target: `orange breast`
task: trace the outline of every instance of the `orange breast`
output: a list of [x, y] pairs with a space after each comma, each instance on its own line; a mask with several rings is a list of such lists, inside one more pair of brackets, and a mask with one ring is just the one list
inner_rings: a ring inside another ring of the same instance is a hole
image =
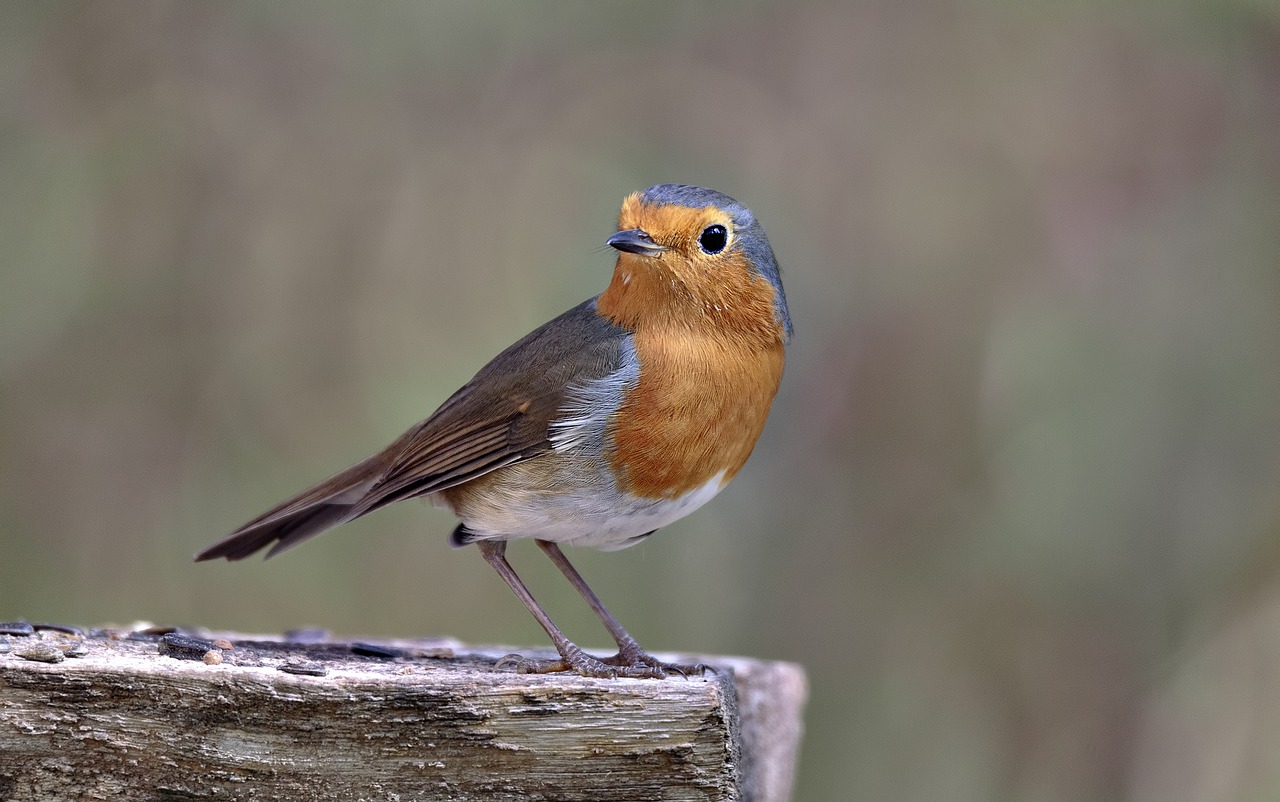
[[766, 348], [723, 334], [641, 328], [633, 336], [640, 367], [640, 379], [626, 395], [610, 428], [613, 447], [609, 458], [622, 491], [647, 498], [675, 498], [705, 484], [722, 471], [725, 483], [734, 476], [747, 460], [763, 427], [783, 372], [783, 346], [780, 340]]

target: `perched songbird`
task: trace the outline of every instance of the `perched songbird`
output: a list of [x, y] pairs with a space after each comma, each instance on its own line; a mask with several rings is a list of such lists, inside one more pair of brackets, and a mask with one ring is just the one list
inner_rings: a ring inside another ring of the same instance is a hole
[[[377, 454], [277, 506], [195, 556], [197, 560], [242, 558], [269, 546], [268, 558], [326, 529], [406, 498], [424, 497], [461, 519], [451, 538], [454, 545], [474, 544], [547, 632], [562, 658], [551, 662], [509, 657], [521, 671], [575, 670], [588, 677], [659, 677], [688, 668], [665, 664], [646, 654], [617, 622], [562, 554], [560, 543], [612, 550], [629, 546], [707, 503], [739, 472], [754, 447], [780, 382], [791, 324], [777, 264], [763, 229], [749, 210], [724, 194], [695, 186], [663, 184], [625, 198], [616, 231], [606, 242], [620, 253], [606, 291], [546, 323], [495, 357], [436, 411]], [[505, 558], [506, 541], [531, 536], [585, 599], [618, 644], [619, 654], [598, 660], [571, 643], [540, 607]]]

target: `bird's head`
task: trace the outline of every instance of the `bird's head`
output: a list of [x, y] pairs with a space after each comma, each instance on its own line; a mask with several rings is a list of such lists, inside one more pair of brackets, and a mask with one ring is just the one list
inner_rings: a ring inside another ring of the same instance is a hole
[[716, 330], [786, 343], [791, 334], [791, 324], [777, 263], [764, 231], [750, 210], [718, 191], [686, 185], [662, 184], [628, 196], [623, 203], [616, 232], [605, 242], [620, 252], [610, 286], [598, 301], [598, 310], [622, 326], [669, 325], [690, 330]]

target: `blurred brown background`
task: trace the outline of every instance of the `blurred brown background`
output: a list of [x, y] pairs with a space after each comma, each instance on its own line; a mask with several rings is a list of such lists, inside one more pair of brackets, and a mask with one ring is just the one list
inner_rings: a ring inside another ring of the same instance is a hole
[[[798, 800], [1219, 800], [1280, 798], [1280, 8], [1266, 0], [1207, 3], [871, 1], [767, 3], [2, 3], [0, 30], [0, 617], [92, 623], [141, 619], [263, 632], [310, 624], [361, 636], [455, 635], [474, 642], [546, 643], [533, 621], [473, 551], [447, 548], [450, 515], [408, 503], [356, 522], [269, 563], [191, 564], [190, 554], [291, 492], [361, 458], [425, 415], [502, 346], [606, 285], [613, 257], [602, 248], [624, 194], [663, 180], [713, 185], [754, 208], [780, 257], [797, 329], [783, 389], [754, 460], [717, 502], [628, 552], [571, 554], [621, 619], [648, 648], [748, 654], [803, 662], [813, 682]], [[591, 646], [608, 640], [537, 550], [518, 543], [512, 558], [571, 634]]]

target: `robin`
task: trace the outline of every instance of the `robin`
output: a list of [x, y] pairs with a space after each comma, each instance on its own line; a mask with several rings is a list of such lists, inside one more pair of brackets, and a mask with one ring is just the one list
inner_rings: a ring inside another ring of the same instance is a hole
[[[454, 546], [474, 544], [552, 639], [560, 660], [534, 660], [513, 655], [503, 660], [526, 672], [575, 671], [590, 677], [660, 677], [692, 668], [664, 663], [645, 653], [609, 612], [560, 550], [560, 543], [614, 550], [632, 545], [707, 503], [739, 472], [754, 447], [780, 383], [791, 324], [776, 260], [763, 230], [751, 211], [723, 193], [689, 185], [661, 184], [626, 197], [608, 245], [619, 251], [611, 282], [603, 292], [541, 326], [498, 355], [428, 417], [378, 453], [269, 510], [195, 556], [195, 560], [241, 559], [269, 546], [269, 558], [327, 529], [406, 498], [424, 497], [454, 513], [461, 521], [450, 537]], [[533, 597], [504, 556], [507, 540], [531, 537], [582, 596], [618, 644], [618, 654], [600, 660], [568, 640]]]

